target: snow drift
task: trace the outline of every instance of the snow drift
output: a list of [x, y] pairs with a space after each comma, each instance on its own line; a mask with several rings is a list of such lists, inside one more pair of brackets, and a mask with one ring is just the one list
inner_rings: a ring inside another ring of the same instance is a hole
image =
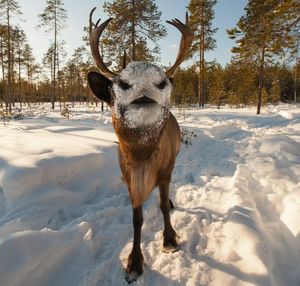
[[[254, 115], [254, 109], [232, 110], [228, 109], [174, 110], [175, 114], [186, 136], [173, 173], [171, 196], [176, 206], [171, 215], [172, 224], [179, 235], [180, 250], [175, 253], [166, 254], [161, 251], [163, 222], [159, 207], [159, 194], [155, 190], [144, 207], [144, 225], [142, 231], [142, 248], [146, 265], [143, 276], [133, 284], [142, 285], [256, 285], [293, 286], [300, 285], [300, 143], [300, 108], [289, 105], [268, 107], [261, 116]], [[0, 268], [1, 286], [15, 285], [126, 285], [122, 266], [130, 250], [133, 229], [131, 223], [131, 205], [125, 186], [122, 182], [117, 160], [117, 146], [110, 121], [110, 115], [90, 108], [77, 107], [71, 110], [72, 119], [63, 119], [56, 112], [28, 112], [24, 120], [12, 121], [6, 126], [0, 125]]]

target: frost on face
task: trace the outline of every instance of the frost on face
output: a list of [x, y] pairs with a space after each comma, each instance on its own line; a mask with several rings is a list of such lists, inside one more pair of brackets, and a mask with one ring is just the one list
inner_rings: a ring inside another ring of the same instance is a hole
[[[158, 67], [152, 64], [144, 62], [132, 62], [120, 73], [119, 77], [115, 80], [113, 85], [114, 103], [113, 111], [116, 117], [124, 119], [124, 124], [130, 128], [138, 128], [142, 127], [153, 128], [155, 125], [158, 129], [167, 117], [169, 113], [171, 90], [171, 83], [162, 70]], [[139, 102], [138, 104], [133, 102], [142, 98], [152, 101], [147, 103]]]
[[141, 106], [143, 107], [128, 106], [124, 114], [125, 123], [128, 127], [133, 128], [138, 128], [136, 127], [155, 125], [160, 126], [164, 121], [168, 113], [166, 111], [163, 107], [157, 106], [151, 107], [147, 107]]

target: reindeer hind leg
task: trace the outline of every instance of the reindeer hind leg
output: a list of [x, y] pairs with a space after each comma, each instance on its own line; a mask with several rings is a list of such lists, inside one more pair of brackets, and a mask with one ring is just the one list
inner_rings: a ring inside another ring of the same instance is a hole
[[170, 180], [159, 183], [160, 199], [160, 206], [163, 216], [164, 221], [163, 244], [163, 251], [166, 252], [174, 252], [178, 250], [178, 247], [176, 239], [176, 233], [171, 224], [169, 211], [171, 206], [172, 209], [173, 208], [175, 207], [169, 198], [169, 190]]

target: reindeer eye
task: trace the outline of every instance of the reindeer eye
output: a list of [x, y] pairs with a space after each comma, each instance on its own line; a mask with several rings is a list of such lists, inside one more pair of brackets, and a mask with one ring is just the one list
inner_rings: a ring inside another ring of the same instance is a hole
[[121, 88], [123, 90], [127, 90], [131, 88], [133, 86], [128, 83], [124, 81], [120, 80], [119, 80], [118, 84]]
[[163, 90], [167, 85], [167, 80], [165, 80], [161, 81], [159, 84], [155, 84], [155, 85], [158, 89]]

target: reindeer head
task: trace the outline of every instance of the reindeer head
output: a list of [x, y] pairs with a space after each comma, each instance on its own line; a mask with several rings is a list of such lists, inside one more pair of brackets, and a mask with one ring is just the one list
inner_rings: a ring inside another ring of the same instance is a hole
[[[157, 66], [146, 62], [132, 62], [125, 67], [119, 74], [110, 71], [104, 63], [99, 51], [99, 40], [102, 33], [112, 18], [99, 25], [100, 20], [94, 25], [92, 22], [92, 17], [95, 7], [90, 14], [90, 44], [93, 57], [101, 73], [91, 72], [88, 75], [88, 81], [91, 89], [98, 98], [108, 103], [112, 108], [113, 116], [122, 120], [129, 127], [135, 128], [143, 126], [150, 126], [164, 121], [163, 119], [167, 118], [169, 114], [171, 91], [172, 90], [171, 79], [177, 68], [183, 61], [191, 45], [193, 38], [193, 33], [188, 27], [177, 19], [167, 22], [179, 29], [182, 35], [179, 51], [175, 64], [165, 72]], [[188, 17], [186, 15], [186, 23]]]

